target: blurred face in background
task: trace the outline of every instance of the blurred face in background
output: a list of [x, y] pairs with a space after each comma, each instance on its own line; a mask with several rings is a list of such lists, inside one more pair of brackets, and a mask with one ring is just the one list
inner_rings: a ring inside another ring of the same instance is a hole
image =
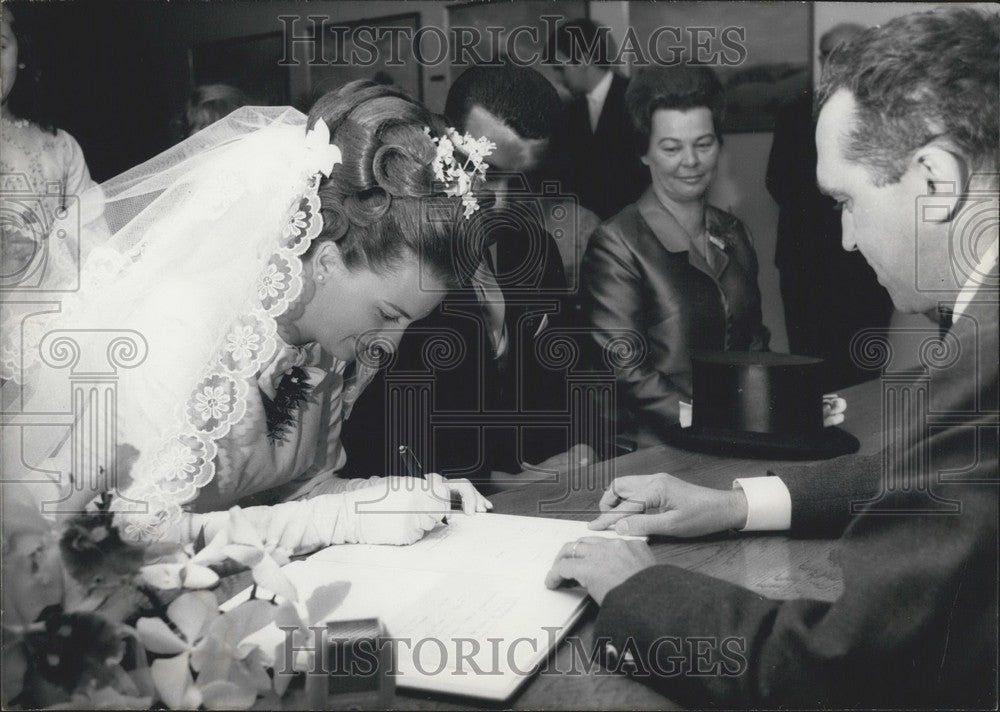
[[581, 96], [591, 89], [592, 79], [590, 65], [572, 61], [567, 55], [557, 52], [556, 57], [559, 63], [553, 68], [556, 75], [568, 92], [573, 96]]
[[5, 9], [0, 29], [0, 91], [2, 91], [2, 100], [4, 104], [16, 80], [18, 59], [18, 44], [11, 26], [9, 10]]
[[851, 41], [855, 36], [864, 30], [863, 26], [852, 23], [844, 23], [833, 28], [822, 36], [819, 45], [819, 58], [821, 66], [825, 65], [827, 59], [834, 49], [841, 45]]
[[711, 111], [705, 106], [684, 110], [658, 109], [654, 112], [651, 121], [649, 145], [641, 160], [650, 170], [654, 190], [659, 198], [678, 203], [683, 203], [702, 200], [716, 174], [720, 145], [714, 129]]
[[[523, 176], [526, 183], [530, 187], [532, 174], [537, 170], [544, 157], [549, 145], [548, 139], [525, 139], [501, 119], [477, 104], [471, 108], [464, 123], [464, 131], [475, 137], [485, 137], [496, 144], [496, 148], [486, 160], [489, 166], [482, 189], [493, 191], [496, 195], [497, 207], [502, 207], [505, 203], [510, 181], [517, 175]], [[498, 174], [514, 174], [502, 177]]]

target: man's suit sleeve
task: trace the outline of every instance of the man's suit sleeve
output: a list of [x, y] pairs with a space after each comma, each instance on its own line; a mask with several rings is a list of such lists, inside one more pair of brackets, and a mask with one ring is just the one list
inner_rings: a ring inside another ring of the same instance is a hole
[[[700, 705], [745, 706], [933, 705], [935, 697], [959, 704], [996, 704], [996, 493], [989, 485], [966, 488], [961, 516], [860, 516], [853, 522], [841, 545], [845, 592], [833, 603], [804, 599], [781, 601], [768, 599], [739, 586], [669, 565], [659, 565], [641, 571], [607, 594], [596, 624], [596, 640], [609, 640], [620, 654], [631, 653], [638, 663], [637, 672], [676, 702]], [[696, 661], [689, 646], [700, 647], [707, 657]], [[678, 641], [682, 663], [689, 667], [678, 672]]]
[[818, 464], [795, 467], [786, 467], [768, 473], [780, 478], [788, 489], [791, 499], [791, 516], [790, 535], [802, 537], [838, 537], [850, 521], [852, 504], [859, 504], [876, 496], [882, 483], [883, 456], [880, 452], [866, 456], [848, 455]]

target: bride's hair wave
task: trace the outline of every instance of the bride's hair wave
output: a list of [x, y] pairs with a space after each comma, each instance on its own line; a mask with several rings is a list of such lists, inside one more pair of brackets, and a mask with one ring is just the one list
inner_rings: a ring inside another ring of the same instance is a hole
[[314, 246], [324, 240], [336, 240], [348, 267], [365, 266], [377, 272], [390, 271], [412, 251], [450, 287], [462, 283], [469, 277], [468, 235], [474, 231], [461, 215], [461, 200], [434, 193], [433, 161], [437, 152], [427, 131], [434, 136], [445, 135], [444, 120], [400, 90], [360, 79], [321, 97], [309, 112], [307, 128], [325, 120], [330, 130], [331, 142], [340, 148], [343, 160], [319, 186], [323, 226]]

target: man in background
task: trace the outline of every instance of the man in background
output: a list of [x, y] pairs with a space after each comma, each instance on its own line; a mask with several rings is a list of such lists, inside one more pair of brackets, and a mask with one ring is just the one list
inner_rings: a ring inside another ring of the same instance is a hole
[[[780, 207], [775, 262], [780, 272], [780, 285], [790, 352], [822, 358], [826, 363], [823, 386], [827, 390], [842, 388], [878, 376], [877, 372], [864, 369], [851, 357], [851, 340], [858, 331], [871, 328], [887, 329], [892, 312], [892, 303], [885, 289], [878, 284], [874, 272], [858, 252], [844, 252], [840, 246], [840, 213], [833, 200], [821, 193], [816, 184], [816, 164], [815, 125], [812, 115], [812, 93], [805, 93], [783, 109], [777, 119], [766, 177], [766, 187]], [[820, 40], [820, 62], [822, 66], [834, 48], [847, 42], [865, 28], [855, 23], [842, 23], [827, 31]]]
[[[480, 207], [476, 215], [486, 247], [482, 264], [471, 284], [449, 294], [435, 312], [406, 331], [390, 366], [382, 370], [355, 406], [343, 429], [350, 473], [365, 476], [394, 469], [396, 448], [404, 444], [414, 449], [426, 470], [482, 481], [495, 473], [519, 473], [526, 462], [536, 464], [573, 447], [565, 427], [551, 424], [544, 414], [567, 412], [566, 370], [546, 356], [545, 337], [566, 324], [568, 295], [559, 248], [543, 225], [555, 199], [533, 192], [536, 172], [546, 156], [559, 108], [558, 93], [536, 70], [506, 65], [469, 67], [449, 89], [445, 114], [458, 131], [495, 142], [496, 148], [488, 158], [487, 184], [477, 194]], [[430, 402], [425, 406], [403, 403], [390, 393], [391, 384], [430, 383]], [[386, 442], [386, 449], [351, 446], [356, 442]], [[569, 231], [575, 223], [568, 212], [563, 224]], [[411, 422], [418, 421], [418, 432], [406, 433]], [[568, 456], [554, 459], [561, 465], [568, 464]], [[574, 457], [589, 457], [589, 452], [581, 449]], [[435, 357], [448, 350], [454, 358]], [[428, 417], [439, 422], [429, 426]]]
[[630, 123], [625, 104], [625, 96], [628, 80], [612, 70], [615, 48], [608, 28], [599, 26], [589, 19], [579, 19], [558, 26], [548, 40], [548, 56], [554, 55], [559, 64], [555, 68], [566, 88], [573, 97], [560, 119], [553, 146], [553, 171], [562, 179], [564, 192], [577, 194], [580, 204], [596, 213], [601, 220], [607, 220], [638, 198], [649, 182], [649, 172], [640, 162], [635, 150]]

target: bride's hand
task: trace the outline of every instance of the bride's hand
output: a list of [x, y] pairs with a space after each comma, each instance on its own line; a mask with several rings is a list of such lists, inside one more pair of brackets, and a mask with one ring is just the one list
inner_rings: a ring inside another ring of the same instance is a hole
[[468, 479], [447, 479], [436, 473], [429, 473], [424, 478], [430, 483], [436, 497], [448, 503], [454, 496], [460, 498], [463, 512], [469, 516], [477, 512], [485, 512], [493, 508], [493, 504], [483, 496]]

